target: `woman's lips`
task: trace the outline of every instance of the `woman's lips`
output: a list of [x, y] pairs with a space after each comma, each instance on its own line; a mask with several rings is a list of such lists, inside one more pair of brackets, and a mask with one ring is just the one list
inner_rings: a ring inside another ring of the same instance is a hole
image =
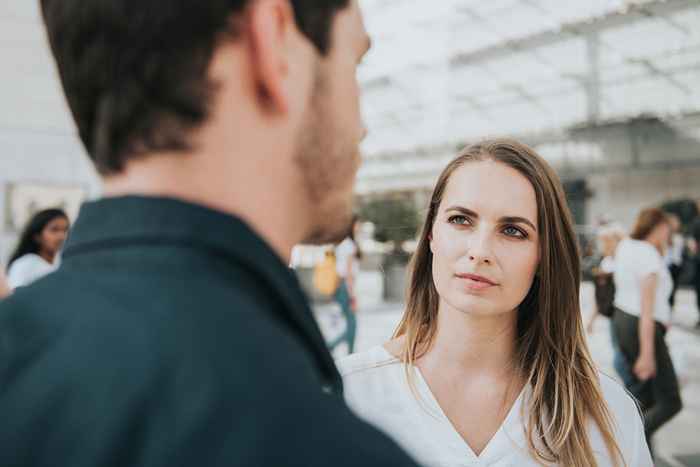
[[463, 281], [464, 284], [467, 289], [474, 290], [478, 291], [487, 289], [497, 285], [494, 281], [482, 276], [474, 274], [467, 273], [465, 274], [457, 274], [456, 276]]

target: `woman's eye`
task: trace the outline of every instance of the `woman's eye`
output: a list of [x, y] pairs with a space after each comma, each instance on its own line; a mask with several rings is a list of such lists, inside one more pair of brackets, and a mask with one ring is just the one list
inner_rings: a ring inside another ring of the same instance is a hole
[[522, 238], [527, 238], [527, 235], [521, 230], [515, 227], [509, 226], [510, 227], [506, 227], [503, 231], [506, 235], [513, 237]]
[[457, 216], [452, 216], [448, 219], [448, 223], [460, 225], [464, 225], [469, 223], [469, 221], [467, 217], [459, 215], [455, 215]]

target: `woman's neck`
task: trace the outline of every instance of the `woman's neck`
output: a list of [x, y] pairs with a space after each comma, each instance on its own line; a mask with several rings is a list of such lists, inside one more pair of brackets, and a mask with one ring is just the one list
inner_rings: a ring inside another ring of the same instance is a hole
[[650, 244], [663, 256], [665, 253], [665, 246], [661, 244], [661, 242], [657, 239], [653, 237], [648, 237], [643, 240]]
[[41, 250], [38, 254], [40, 257], [50, 264], [53, 264], [54, 261], [56, 256], [55, 253], [51, 253], [46, 251], [47, 250]]
[[475, 373], [510, 376], [517, 372], [516, 355], [517, 323], [517, 311], [503, 312], [496, 312], [485, 314], [470, 314], [455, 309], [446, 304], [441, 303], [438, 315], [437, 331], [431, 348], [418, 364], [435, 367], [439, 366], [441, 371], [454, 373], [471, 374]]

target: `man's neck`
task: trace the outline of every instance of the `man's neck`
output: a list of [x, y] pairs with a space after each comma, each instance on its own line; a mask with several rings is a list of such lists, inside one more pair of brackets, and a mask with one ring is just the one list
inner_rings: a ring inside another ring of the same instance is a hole
[[302, 209], [294, 208], [300, 204], [299, 197], [285, 182], [260, 169], [242, 167], [236, 171], [219, 170], [185, 154], [152, 156], [129, 163], [121, 174], [104, 178], [104, 197], [135, 195], [157, 197], [168, 197], [203, 206], [240, 218], [268, 243], [285, 264], [289, 263], [292, 247], [303, 239], [305, 234], [304, 228], [306, 219], [301, 215]]

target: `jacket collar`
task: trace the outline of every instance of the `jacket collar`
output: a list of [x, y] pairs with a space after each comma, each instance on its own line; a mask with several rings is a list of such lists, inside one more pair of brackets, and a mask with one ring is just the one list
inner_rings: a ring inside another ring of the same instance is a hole
[[112, 248], [117, 245], [183, 243], [205, 250], [214, 251], [223, 258], [228, 258], [234, 267], [243, 267], [256, 276], [276, 295], [285, 306], [275, 311], [277, 317], [293, 330], [316, 360], [326, 385], [334, 392], [342, 393], [342, 384], [338, 372], [310, 308], [307, 298], [296, 277], [267, 243], [239, 218], [202, 206], [174, 199], [136, 196], [127, 196], [116, 198], [105, 198], [84, 204], [68, 239], [63, 254], [64, 262], [69, 263], [72, 257]]

